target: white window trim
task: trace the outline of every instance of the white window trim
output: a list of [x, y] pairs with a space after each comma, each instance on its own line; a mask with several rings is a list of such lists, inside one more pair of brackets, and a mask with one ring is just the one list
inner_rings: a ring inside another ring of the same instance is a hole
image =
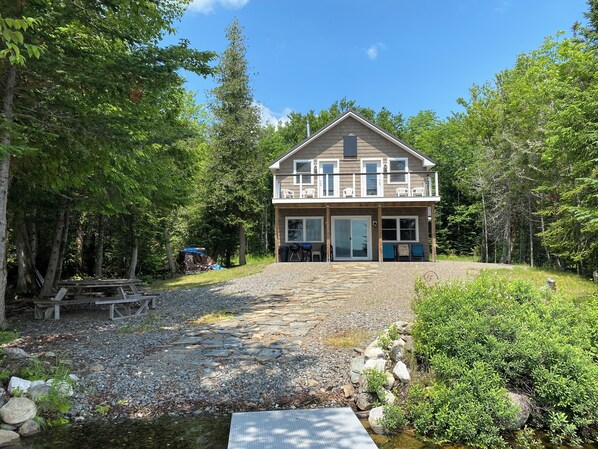
[[388, 184], [401, 185], [405, 185], [409, 184], [409, 173], [405, 173], [405, 181], [403, 182], [392, 182], [391, 179], [391, 161], [395, 161], [404, 160], [405, 162], [405, 172], [408, 172], [409, 162], [407, 157], [395, 157], [393, 158], [387, 158], [387, 170], [388, 168], [387, 182]]
[[[361, 174], [361, 196], [367, 198], [384, 197], [384, 191], [383, 174], [377, 175], [377, 185], [378, 195], [366, 195], [366, 174]], [[382, 173], [383, 169], [383, 158], [361, 158], [360, 161], [360, 169], [362, 173], [365, 173], [365, 164], [368, 162], [375, 162], [379, 163], [379, 173]]]
[[325, 158], [316, 160], [316, 165], [318, 168], [318, 172], [319, 176], [317, 176], [318, 184], [318, 197], [333, 198], [326, 196], [322, 195], [323, 181], [324, 176], [321, 170], [321, 163], [335, 163], [335, 167], [334, 172], [335, 176], [333, 176], [334, 186], [334, 197], [340, 197], [340, 176], [338, 175], [340, 172], [340, 159], [328, 158]]
[[[323, 243], [324, 241], [324, 221], [323, 217], [315, 216], [290, 216], [285, 218], [285, 243], [302, 243], [306, 242]], [[322, 240], [303, 240], [299, 241], [289, 240], [288, 231], [289, 230], [288, 225], [289, 220], [303, 220], [303, 231], [305, 235], [306, 222], [304, 221], [307, 219], [317, 219], [320, 221], [321, 231], [321, 236]]]
[[[313, 185], [314, 183], [313, 168], [313, 160], [295, 159], [297, 160], [293, 160], [293, 184], [296, 185]], [[298, 177], [295, 175], [302, 174], [305, 176], [309, 174], [306, 173], [297, 173], [296, 167], [297, 163], [306, 163], [306, 162], [310, 164], [310, 169], [309, 173], [310, 177], [311, 177], [311, 182], [305, 182], [303, 176], [301, 184], [298, 180]]]
[[[396, 221], [396, 225], [397, 239], [395, 240], [382, 240], [386, 242], [405, 243], [420, 243], [419, 234], [419, 216], [410, 216], [402, 215], [400, 216], [383, 216], [381, 220], [389, 219], [393, 219]], [[415, 219], [415, 224], [416, 240], [400, 240], [400, 224], [399, 219]], [[379, 224], [382, 226], [382, 223]]]

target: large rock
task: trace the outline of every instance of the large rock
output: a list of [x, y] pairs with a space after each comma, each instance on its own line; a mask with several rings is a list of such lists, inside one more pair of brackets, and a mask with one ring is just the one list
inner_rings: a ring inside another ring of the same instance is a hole
[[378, 397], [374, 394], [364, 392], [356, 394], [356, 405], [358, 409], [363, 410], [368, 410], [372, 408], [373, 403], [377, 401]]
[[48, 395], [50, 391], [50, 387], [44, 383], [42, 381], [42, 384], [36, 385], [31, 387], [29, 391], [29, 396], [35, 401], [36, 401], [43, 396], [47, 396]]
[[30, 419], [21, 425], [18, 432], [21, 437], [26, 437], [34, 435], [40, 432], [41, 428], [39, 424], [34, 420]]
[[54, 379], [50, 379], [45, 382], [51, 388], [53, 388], [61, 394], [68, 397], [73, 396], [74, 392], [72, 386], [67, 382]]
[[6, 402], [6, 398], [5, 400], [6, 394], [6, 390], [3, 389], [5, 388], [0, 387], [0, 407], [4, 405]]
[[401, 361], [400, 361], [398, 362], [397, 362], [393, 369], [393, 373], [396, 378], [403, 383], [407, 383], [411, 380], [409, 372], [406, 365]]
[[391, 390], [395, 383], [395, 379], [393, 374], [387, 371], [385, 372], [386, 380], [383, 387], [387, 389], [387, 390]]
[[364, 370], [370, 369], [374, 369], [379, 371], [384, 372], [386, 367], [386, 360], [384, 359], [370, 359], [365, 362], [363, 369]]
[[394, 404], [396, 401], [396, 397], [391, 391], [384, 389], [383, 389], [377, 393], [377, 395], [381, 402], [385, 404]]
[[522, 428], [525, 424], [529, 418], [533, 407], [532, 403], [529, 397], [525, 395], [512, 392], [508, 392], [507, 395], [512, 403], [518, 408], [518, 412], [517, 423], [518, 428]]
[[382, 435], [384, 432], [382, 425], [380, 423], [380, 421], [384, 415], [383, 406], [382, 406], [371, 409], [369, 414], [368, 421], [372, 430], [377, 434]]
[[397, 340], [399, 341], [403, 343], [403, 344], [397, 344], [393, 346], [390, 350], [389, 354], [390, 358], [393, 362], [397, 362], [403, 358], [404, 351], [404, 342], [401, 338], [401, 340]]
[[20, 348], [5, 348], [4, 347], [3, 352], [6, 356], [17, 359], [28, 359], [31, 357], [27, 352]]
[[359, 356], [357, 357], [353, 357], [351, 361], [351, 371], [350, 375], [351, 379], [351, 382], [356, 383], [360, 382], [359, 381], [359, 377], [364, 367], [365, 361], [365, 357], [363, 356]]
[[366, 359], [381, 359], [385, 358], [385, 353], [383, 349], [377, 346], [366, 349], [364, 353]]
[[404, 349], [405, 352], [413, 352], [414, 347], [413, 341], [413, 337], [409, 335], [403, 335], [402, 338], [405, 342]]
[[8, 391], [11, 394], [13, 394], [13, 391], [18, 389], [21, 393], [26, 394], [29, 390], [31, 386], [31, 382], [28, 380], [22, 379], [18, 377], [14, 376], [9, 380]]
[[19, 434], [13, 431], [5, 430], [1, 430], [0, 428], [0, 447], [4, 447], [9, 446], [16, 444], [17, 444], [20, 439], [20, 438]]
[[35, 417], [37, 412], [35, 403], [30, 399], [23, 397], [13, 397], [2, 407], [0, 409], [0, 419], [8, 424], [19, 424]]

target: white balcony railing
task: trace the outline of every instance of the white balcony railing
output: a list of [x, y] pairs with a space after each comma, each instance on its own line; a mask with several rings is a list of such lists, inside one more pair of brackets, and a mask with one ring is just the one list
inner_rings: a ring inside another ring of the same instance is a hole
[[439, 185], [437, 172], [390, 171], [386, 172], [333, 173], [329, 174], [317, 173], [289, 173], [275, 174], [273, 178], [273, 198], [293, 200], [312, 199], [393, 198], [439, 197]]

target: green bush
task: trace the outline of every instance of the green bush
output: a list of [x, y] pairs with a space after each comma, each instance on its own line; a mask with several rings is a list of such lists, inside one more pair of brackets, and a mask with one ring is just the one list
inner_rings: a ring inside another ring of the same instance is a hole
[[363, 370], [363, 374], [366, 379], [366, 391], [370, 393], [376, 394], [383, 390], [384, 385], [386, 381], [385, 373], [375, 369], [371, 368]]
[[[504, 399], [505, 387], [529, 393], [537, 407], [536, 421], [547, 430], [555, 443], [587, 441], [595, 440], [598, 417], [598, 367], [597, 362], [598, 294], [575, 301], [537, 289], [522, 281], [507, 281], [496, 276], [482, 275], [473, 282], [445, 284], [429, 288], [419, 283], [414, 308], [418, 319], [413, 330], [416, 352], [433, 370], [436, 381], [429, 392], [414, 390], [413, 401], [409, 408], [414, 426], [419, 433], [431, 435], [439, 441], [463, 442], [484, 447], [492, 444], [493, 438], [499, 438], [500, 432], [509, 429], [508, 412]], [[480, 390], [476, 385], [485, 385], [485, 390]]]
[[386, 434], [395, 434], [399, 432], [408, 422], [403, 411], [400, 406], [393, 404], [387, 404], [383, 406], [383, 417], [379, 422], [383, 429]]

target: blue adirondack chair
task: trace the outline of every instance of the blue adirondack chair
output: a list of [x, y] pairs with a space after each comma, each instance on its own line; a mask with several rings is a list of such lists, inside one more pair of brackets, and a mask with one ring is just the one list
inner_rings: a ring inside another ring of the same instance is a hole
[[424, 262], [424, 248], [422, 244], [418, 243], [415, 243], [411, 245], [411, 259], [413, 260], [420, 259]]
[[394, 244], [389, 242], [383, 242], [383, 260], [386, 261], [394, 261], [397, 259], [396, 256], [396, 249]]

